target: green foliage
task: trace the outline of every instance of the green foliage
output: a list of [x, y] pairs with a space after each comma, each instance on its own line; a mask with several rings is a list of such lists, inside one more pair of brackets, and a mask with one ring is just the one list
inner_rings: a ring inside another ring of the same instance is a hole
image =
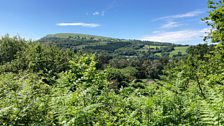
[[223, 43], [224, 41], [224, 22], [223, 24], [224, 20], [224, 1], [222, 0], [218, 0], [218, 2], [214, 2], [213, 0], [208, 0], [208, 6], [210, 9], [209, 14], [210, 15], [202, 20], [205, 21], [211, 28], [211, 29], [208, 36], [204, 39], [211, 39], [211, 41], [215, 43], [218, 42]]
[[[224, 53], [223, 54], [224, 49], [222, 44], [218, 44], [213, 50], [206, 53], [196, 53], [193, 55], [189, 55], [186, 61], [175, 62], [166, 68], [164, 72], [166, 76], [162, 76], [162, 80], [158, 81], [159, 84], [166, 89], [174, 93], [179, 96], [188, 97], [192, 99], [185, 99], [184, 102], [190, 102], [187, 104], [193, 104], [192, 101], [197, 101], [198, 107], [195, 111], [198, 112], [197, 118], [195, 121], [197, 121], [198, 125], [223, 125], [223, 117], [224, 96], [223, 92], [224, 84], [223, 79], [224, 69], [223, 65], [224, 65], [223, 59], [220, 57], [223, 57]], [[200, 44], [198, 48], [202, 48]], [[185, 107], [189, 108], [185, 104]]]
[[[104, 70], [96, 70], [95, 55], [79, 53], [75, 54], [71, 54], [55, 47], [47, 46], [36, 43], [29, 43], [25, 49], [16, 53], [16, 58], [9, 64], [18, 63], [14, 68], [18, 72], [11, 73], [14, 71], [4, 72], [0, 73], [0, 125], [69, 125], [73, 126], [84, 125], [128, 125], [135, 126], [150, 125], [154, 126], [165, 125], [190, 125], [194, 126], [215, 125], [223, 125], [224, 121], [223, 119], [224, 113], [223, 109], [224, 103], [224, 77], [224, 63], [223, 59], [224, 51], [223, 44], [219, 44], [209, 50], [204, 51], [204, 46], [192, 47], [189, 54], [190, 54], [186, 59], [175, 61], [166, 66], [160, 79], [151, 83], [147, 83], [140, 80], [135, 80], [136, 76], [140, 70], [148, 71], [150, 76], [157, 72], [157, 68], [161, 62], [144, 60], [138, 63], [137, 60], [127, 60], [130, 65], [121, 69], [113, 68], [108, 68]], [[48, 71], [54, 71], [52, 75], [48, 75], [42, 76]], [[67, 67], [64, 67], [60, 59], [66, 59], [65, 62]], [[26, 59], [23, 63], [29, 65], [21, 67], [21, 63], [22, 59]], [[46, 77], [53, 80], [50, 85], [46, 79]], [[196, 53], [191, 53], [195, 50], [199, 51]], [[58, 54], [53, 56], [57, 50]], [[62, 71], [61, 68], [67, 68]], [[7, 63], [0, 67], [6, 66]]]
[[[30, 43], [28, 48], [19, 54], [18, 53], [16, 64], [22, 65], [20, 66], [25, 69], [29, 69], [30, 71], [35, 72], [43, 71], [43, 73], [50, 72], [58, 72], [64, 70], [65, 70], [68, 68], [68, 64], [67, 64], [71, 54], [66, 50], [61, 50], [56, 47], [52, 46], [51, 47], [39, 44], [36, 44]], [[52, 71], [52, 70], [56, 70], [57, 71]]]
[[[70, 66], [70, 69], [67, 71], [63, 72], [58, 75], [59, 79], [57, 80], [59, 84], [62, 84], [62, 87], [67, 87], [70, 89], [68, 90], [75, 91], [77, 88], [77, 86], [88, 87], [89, 87], [93, 84], [100, 84], [97, 86], [101, 85], [101, 81], [100, 76], [104, 77], [105, 75], [102, 74], [97, 71], [95, 66], [96, 64], [97, 63], [93, 60], [95, 59], [94, 55], [77, 55], [69, 62]], [[103, 82], [102, 85], [104, 84]]]
[[180, 47], [176, 46], [178, 47], [174, 47], [174, 51], [171, 52], [169, 56], [171, 56], [171, 57], [175, 55], [179, 55], [177, 54], [181, 53], [181, 55], [185, 55], [186, 54], [189, 47], [187, 46], [178, 46]]
[[128, 82], [129, 83], [135, 79], [136, 79], [137, 70], [133, 67], [128, 67], [121, 69], [111, 68], [107, 68], [106, 71], [108, 72], [108, 76], [107, 78], [110, 83], [111, 88], [116, 89], [123, 88], [121, 87], [126, 87], [128, 86]]
[[21, 71], [27, 71], [37, 73], [41, 76], [46, 77], [45, 79], [50, 83], [49, 81], [53, 79], [51, 78], [56, 75], [56, 74], [60, 72], [65, 71], [69, 68], [68, 62], [71, 58], [73, 54], [70, 50], [63, 49], [59, 49], [58, 47], [53, 46], [49, 46], [37, 43], [31, 42], [17, 38], [13, 38], [3, 37], [1, 41], [2, 43], [2, 48], [5, 48], [0, 52], [5, 56], [0, 56], [2, 60], [0, 61], [3, 63], [0, 67], [0, 72], [3, 73], [12, 72], [17, 73]]
[[47, 125], [50, 120], [48, 120], [48, 116], [47, 113], [48, 109], [46, 108], [48, 105], [49, 93], [50, 87], [46, 84], [39, 80], [41, 79], [36, 76], [37, 75], [26, 73], [24, 73], [19, 75], [15, 74], [10, 74], [0, 75], [0, 101], [1, 99], [0, 106], [0, 125], [6, 126], [11, 125], [22, 125], [26, 124], [33, 125]]
[[9, 35], [5, 35], [7, 36], [3, 36], [0, 40], [0, 63], [1, 65], [6, 63], [9, 62], [10, 62], [16, 58], [16, 54], [21, 51], [25, 49], [26, 48], [26, 44], [23, 39], [22, 39], [18, 37], [10, 38]]

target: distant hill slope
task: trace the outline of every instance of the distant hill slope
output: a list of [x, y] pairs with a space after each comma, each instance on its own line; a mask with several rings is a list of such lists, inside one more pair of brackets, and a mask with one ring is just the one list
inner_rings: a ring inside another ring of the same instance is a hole
[[[104, 52], [109, 53], [114, 55], [129, 56], [136, 56], [150, 51], [150, 53], [156, 54], [158, 55], [156, 56], [161, 56], [165, 53], [169, 53], [173, 51], [175, 47], [188, 47], [183, 45], [178, 45], [170, 43], [160, 42], [147, 41], [135, 40], [119, 39], [107, 37], [91, 35], [84, 34], [64, 33], [59, 33], [57, 34], [50, 34], [40, 39], [39, 42], [47, 44], [53, 44], [63, 48], [71, 48], [75, 50], [79, 50], [91, 52]], [[164, 53], [160, 55], [157, 54], [159, 53]], [[172, 53], [173, 56], [176, 53]], [[158, 48], [153, 48], [156, 47]]]
[[92, 39], [99, 40], [109, 40], [113, 38], [100, 36], [92, 35], [83, 34], [69, 33], [59, 33], [57, 34], [50, 34], [46, 36], [41, 39], [42, 40], [47, 39], [45, 40], [55, 38], [66, 39], [70, 39], [72, 38], [77, 40], [81, 39], [85, 39], [92, 40]]

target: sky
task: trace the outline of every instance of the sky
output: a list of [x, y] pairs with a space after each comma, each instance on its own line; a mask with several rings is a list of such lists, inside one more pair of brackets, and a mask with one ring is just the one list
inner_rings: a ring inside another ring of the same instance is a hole
[[203, 43], [203, 37], [209, 29], [204, 22], [201, 21], [202, 18], [207, 16], [207, 0], [1, 0], [0, 9], [0, 36], [7, 34], [14, 35], [18, 35], [27, 39], [31, 39], [36, 40], [48, 34], [61, 33], [76, 33], [87, 34], [111, 37], [125, 39], [134, 39], [167, 42], [182, 44], [193, 44]]

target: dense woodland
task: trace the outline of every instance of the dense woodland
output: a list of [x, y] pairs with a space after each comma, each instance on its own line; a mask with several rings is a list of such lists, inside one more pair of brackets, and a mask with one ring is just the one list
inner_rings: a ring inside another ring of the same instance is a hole
[[[130, 126], [190, 126], [224, 126], [224, 17], [224, 1], [214, 2], [210, 0], [208, 4], [210, 9], [209, 15], [202, 20], [211, 27], [211, 31], [205, 39], [205, 41], [211, 41], [209, 45], [203, 44], [189, 47], [184, 55], [179, 53], [179, 56], [171, 56], [167, 53], [171, 52], [175, 47], [181, 45], [154, 45], [159, 43], [153, 42], [154, 46], [165, 46], [146, 49], [142, 52], [138, 52], [133, 55], [128, 49], [132, 50], [137, 45], [145, 46], [147, 42], [138, 42], [121, 40], [114, 42], [103, 43], [103, 48], [95, 45], [91, 48], [87, 46], [77, 49], [77, 45], [81, 46], [83, 42], [88, 44], [89, 40], [75, 41], [69, 41], [65, 47], [51, 42], [40, 42], [28, 41], [18, 37], [10, 37], [7, 35], [0, 39], [0, 125], [5, 126], [30, 125], [36, 125], [51, 126], [55, 125], [82, 126]], [[99, 39], [93, 37], [92, 40], [96, 43]], [[156, 56], [156, 53], [164, 53]]]

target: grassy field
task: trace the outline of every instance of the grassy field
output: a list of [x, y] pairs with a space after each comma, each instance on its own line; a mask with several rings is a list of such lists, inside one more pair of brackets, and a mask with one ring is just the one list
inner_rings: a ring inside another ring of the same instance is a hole
[[[180, 53], [181, 51], [182, 55], [186, 54], [186, 49], [187, 51], [188, 46], [178, 46], [173, 48], [175, 49], [171, 52], [170, 51], [170, 55], [168, 56], [172, 57], [173, 55], [177, 55], [179, 51]], [[150, 48], [156, 48], [156, 47], [160, 48], [162, 46], [150, 46]], [[157, 53], [154, 55], [161, 56], [161, 53]], [[148, 48], [149, 48], [149, 47], [148, 46]]]
[[183, 54], [186, 54], [186, 49], [187, 51], [188, 46], [178, 46], [180, 47], [176, 47], [173, 49], [175, 50], [170, 53], [170, 57], [174, 56], [172, 55], [177, 55], [179, 51], [180, 52]]
[[141, 51], [146, 51], [151, 48], [155, 49], [158, 48], [160, 49], [162, 46], [158, 46], [150, 45], [146, 45], [142, 48], [138, 50]]
[[159, 48], [159, 50], [161, 46], [148, 45], [145, 45], [144, 47], [145, 49], [154, 48], [152, 49]]

